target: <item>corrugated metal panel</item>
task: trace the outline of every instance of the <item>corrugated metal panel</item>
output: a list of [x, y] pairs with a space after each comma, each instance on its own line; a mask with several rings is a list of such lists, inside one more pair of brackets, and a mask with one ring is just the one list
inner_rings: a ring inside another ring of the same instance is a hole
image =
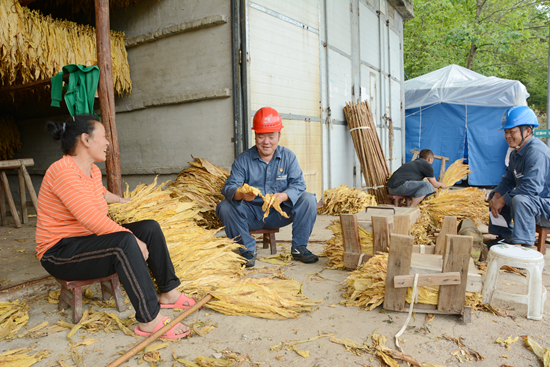
[[308, 192], [315, 193], [319, 201], [322, 196], [322, 167], [321, 144], [321, 125], [318, 121], [307, 122], [303, 120], [289, 120], [283, 119], [284, 128], [281, 136], [280, 145], [287, 147], [293, 151], [297, 155], [298, 161], [303, 172]]
[[319, 29], [318, 8], [318, 0], [298, 0], [300, 1], [292, 0], [254, 0], [253, 2], [271, 10], [282, 14], [316, 29]]
[[350, 5], [349, 1], [342, 0], [338, 1], [326, 0], [327, 2], [327, 16], [329, 36], [329, 45], [335, 47], [349, 55], [351, 54], [351, 40], [350, 9]]
[[249, 8], [250, 38], [250, 78], [251, 110], [254, 111], [264, 106], [270, 106], [282, 113], [290, 113], [308, 116], [320, 116], [319, 102], [320, 98], [319, 55], [319, 43], [318, 35], [257, 10]]
[[332, 118], [341, 121], [345, 120], [343, 109], [346, 102], [350, 102], [352, 97], [351, 94], [352, 83], [351, 74], [351, 60], [334, 51], [329, 50], [328, 54], [329, 72], [328, 78], [329, 84], [329, 91], [330, 105], [332, 112]]
[[379, 21], [377, 15], [369, 8], [361, 3], [360, 4], [360, 46], [361, 60], [377, 68], [380, 68], [379, 47], [379, 30], [378, 25]]

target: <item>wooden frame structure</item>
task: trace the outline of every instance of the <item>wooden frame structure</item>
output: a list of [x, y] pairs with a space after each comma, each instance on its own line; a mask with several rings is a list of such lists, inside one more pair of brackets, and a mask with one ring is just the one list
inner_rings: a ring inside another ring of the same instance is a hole
[[[4, 199], [4, 195], [7, 199], [9, 208], [17, 228], [22, 226], [21, 222], [28, 223], [27, 203], [25, 186], [26, 186], [35, 210], [38, 211], [37, 204], [37, 197], [30, 177], [26, 169], [26, 166], [33, 166], [34, 162], [33, 159], [21, 159], [19, 160], [14, 160], [0, 161], [0, 179], [1, 183], [0, 188], [0, 211], [1, 225], [7, 225], [7, 209]], [[19, 218], [10, 188], [5, 170], [10, 170], [13, 169], [18, 169], [19, 188], [21, 205], [21, 220]]]
[[[106, 166], [107, 186], [108, 190], [115, 194], [120, 196], [123, 194], [117, 129], [116, 128], [114, 98], [114, 88], [113, 83], [110, 32], [109, 5], [109, 0], [95, 0], [96, 31], [97, 59], [100, 72], [98, 91], [101, 113], [101, 119], [106, 131], [106, 136], [110, 144], [107, 154]], [[28, 83], [24, 85], [17, 85], [1, 88], [0, 93], [9, 92], [14, 92], [31, 89], [48, 84], [50, 79]], [[25, 6], [36, 0], [21, 0], [20, 3]]]

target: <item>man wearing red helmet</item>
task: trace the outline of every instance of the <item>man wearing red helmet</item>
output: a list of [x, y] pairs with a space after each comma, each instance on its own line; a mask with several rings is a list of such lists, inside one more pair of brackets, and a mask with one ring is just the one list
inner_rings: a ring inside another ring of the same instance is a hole
[[[255, 133], [255, 146], [242, 153], [233, 163], [230, 176], [226, 181], [222, 193], [225, 198], [217, 207], [216, 214], [224, 224], [226, 234], [244, 246], [240, 253], [247, 259], [246, 267], [254, 267], [256, 256], [256, 241], [248, 232], [264, 228], [279, 228], [292, 223], [292, 255], [294, 259], [307, 263], [317, 262], [319, 258], [308, 250], [307, 246], [316, 218], [316, 196], [305, 191], [306, 187], [302, 171], [294, 153], [288, 149], [278, 145], [283, 127], [281, 118], [277, 111], [269, 107], [262, 107], [254, 116], [253, 129]], [[286, 219], [273, 209], [263, 221], [262, 198], [251, 193], [243, 194], [236, 190], [245, 183], [259, 189], [263, 195], [273, 194], [280, 200], [282, 210], [290, 217]]]

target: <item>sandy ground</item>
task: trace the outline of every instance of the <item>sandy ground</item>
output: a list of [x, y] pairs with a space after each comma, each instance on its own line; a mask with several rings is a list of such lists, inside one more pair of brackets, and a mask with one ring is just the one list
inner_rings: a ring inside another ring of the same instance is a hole
[[[167, 347], [159, 350], [163, 361], [158, 366], [183, 365], [174, 361], [172, 354], [191, 361], [200, 356], [209, 357], [220, 352], [232, 352], [244, 359], [240, 366], [382, 366], [379, 358], [367, 353], [355, 354], [325, 337], [299, 344], [297, 348], [309, 351], [310, 357], [304, 358], [290, 350], [271, 348], [282, 342], [301, 341], [323, 334], [330, 334], [340, 339], [348, 338], [362, 344], [373, 332], [388, 336], [387, 346], [396, 350], [393, 338], [405, 322], [406, 313], [386, 312], [380, 307], [370, 312], [354, 307], [341, 306], [341, 283], [347, 278], [348, 272], [325, 269], [326, 257], [315, 264], [302, 264], [294, 261], [286, 268], [285, 275], [303, 283], [303, 293], [311, 299], [321, 300], [322, 304], [312, 314], [303, 314], [297, 319], [277, 321], [248, 317], [226, 316], [204, 307], [183, 321], [190, 326], [200, 321], [216, 327], [203, 337], [195, 335], [188, 339], [168, 343]], [[427, 321], [425, 314], [416, 314], [401, 339], [404, 352], [421, 361], [447, 366], [460, 366], [459, 360], [451, 354], [459, 348], [455, 342], [442, 338], [446, 336], [463, 338], [464, 346], [478, 352], [485, 359], [475, 362], [475, 366], [543, 366], [533, 352], [527, 349], [521, 338], [508, 349], [493, 342], [497, 339], [529, 335], [545, 348], [550, 348], [550, 302], [546, 302], [543, 321], [526, 320], [526, 306], [497, 300], [494, 305], [507, 310], [517, 318], [499, 317], [480, 311], [473, 313], [471, 324], [464, 324], [459, 316], [438, 315], [431, 321]], [[24, 228], [0, 227], [0, 281], [3, 287], [44, 275], [32, 251], [34, 247], [34, 227], [32, 222]], [[94, 344], [77, 348], [86, 366], [100, 366], [108, 364], [143, 339], [129, 336], [117, 331], [112, 333], [79, 332], [72, 339], [77, 341], [87, 338], [98, 339]], [[68, 331], [62, 331], [45, 337], [31, 338], [26, 337], [0, 342], [0, 352], [32, 346], [37, 350], [50, 350], [50, 356], [33, 366], [60, 366], [59, 360], [70, 366], [76, 365], [70, 357], [71, 349], [67, 339]], [[61, 320], [70, 322], [71, 312], [59, 313], [56, 305], [48, 303], [46, 294], [25, 300], [30, 304], [28, 328], [33, 327], [45, 321], [54, 324]], [[326, 229], [333, 217], [319, 216], [312, 240], [325, 240], [331, 237], [331, 232]], [[518, 290], [524, 289], [521, 275], [504, 274], [502, 287]], [[93, 305], [94, 311], [108, 310], [123, 318], [133, 314], [132, 309], [119, 314], [114, 308], [103, 309]], [[548, 264], [543, 273], [543, 285], [550, 288], [550, 269]], [[290, 229], [285, 229], [277, 236], [277, 240], [291, 240]], [[314, 253], [320, 253], [324, 246], [320, 243], [311, 243], [309, 247]], [[138, 366], [140, 361], [137, 355], [122, 366]], [[280, 243], [279, 251], [289, 251], [289, 243]], [[259, 249], [259, 257], [269, 256], [269, 250]], [[174, 318], [179, 314], [171, 309], [165, 313]], [[550, 264], [550, 250], [544, 259]], [[258, 262], [256, 267], [272, 265]], [[96, 299], [99, 292], [95, 287]]]

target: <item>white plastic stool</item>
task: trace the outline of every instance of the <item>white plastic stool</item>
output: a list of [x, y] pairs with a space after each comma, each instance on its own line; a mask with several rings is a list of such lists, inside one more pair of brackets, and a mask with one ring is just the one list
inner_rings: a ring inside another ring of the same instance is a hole
[[[499, 298], [525, 304], [528, 306], [527, 319], [542, 320], [543, 307], [547, 294], [546, 288], [542, 284], [542, 273], [544, 266], [544, 258], [542, 254], [535, 250], [520, 246], [510, 245], [499, 245], [490, 247], [487, 270], [482, 292], [484, 303], [490, 303], [495, 295], [500, 296]], [[508, 293], [501, 290], [496, 289], [500, 268], [505, 265], [519, 268], [523, 268], [527, 270], [527, 281], [528, 291], [526, 295]]]

